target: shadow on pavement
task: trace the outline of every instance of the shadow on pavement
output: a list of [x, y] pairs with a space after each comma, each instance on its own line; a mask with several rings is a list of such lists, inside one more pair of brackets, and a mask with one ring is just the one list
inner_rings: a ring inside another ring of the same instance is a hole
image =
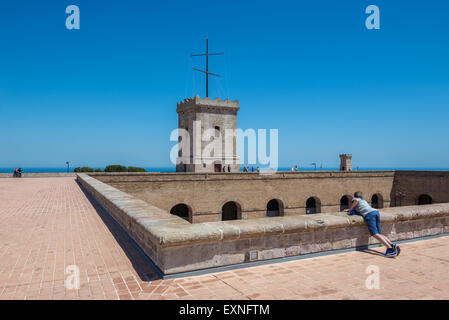
[[119, 224], [115, 220], [81, 185], [77, 182], [82, 192], [83, 192], [94, 208], [103, 222], [107, 227], [130, 261], [136, 272], [142, 281], [146, 281], [147, 282], [156, 280], [162, 278], [160, 272], [150, 259], [141, 249]]

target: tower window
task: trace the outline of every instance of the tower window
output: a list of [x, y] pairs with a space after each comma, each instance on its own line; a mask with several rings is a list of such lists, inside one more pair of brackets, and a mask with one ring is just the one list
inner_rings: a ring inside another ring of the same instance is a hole
[[220, 133], [220, 127], [219, 126], [215, 126], [215, 137], [219, 137]]

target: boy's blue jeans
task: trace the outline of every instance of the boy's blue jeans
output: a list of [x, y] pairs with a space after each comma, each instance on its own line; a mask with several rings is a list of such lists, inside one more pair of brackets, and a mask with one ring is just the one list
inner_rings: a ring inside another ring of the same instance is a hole
[[368, 228], [371, 235], [372, 236], [376, 234], [381, 234], [381, 228], [380, 215], [378, 211], [377, 210], [369, 213], [364, 217], [365, 222]]

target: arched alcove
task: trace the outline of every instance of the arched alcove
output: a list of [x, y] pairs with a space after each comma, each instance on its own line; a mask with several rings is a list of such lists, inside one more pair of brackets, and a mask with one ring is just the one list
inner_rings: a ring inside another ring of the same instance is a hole
[[176, 205], [170, 210], [170, 214], [175, 215], [182, 218], [187, 221], [191, 222], [191, 214], [192, 216], [191, 208], [185, 204], [181, 203]]
[[343, 210], [349, 209], [350, 205], [350, 197], [346, 195], [345, 195], [341, 197], [340, 202], [340, 211], [345, 211]]
[[241, 219], [241, 209], [240, 205], [236, 202], [232, 201], [225, 203], [222, 208], [222, 221], [236, 220]]
[[284, 211], [284, 207], [282, 201], [277, 199], [272, 199], [267, 203], [267, 207], [266, 212], [267, 217], [283, 216], [284, 214], [283, 209]]
[[419, 196], [417, 202], [418, 205], [425, 205], [432, 204], [433, 202], [432, 197], [426, 194], [423, 194]]
[[371, 198], [371, 207], [374, 208], [383, 208], [383, 198], [381, 194], [377, 193], [378, 194], [374, 194]]
[[316, 197], [311, 197], [306, 200], [306, 214], [311, 214], [320, 213], [321, 211], [321, 204], [320, 200]]

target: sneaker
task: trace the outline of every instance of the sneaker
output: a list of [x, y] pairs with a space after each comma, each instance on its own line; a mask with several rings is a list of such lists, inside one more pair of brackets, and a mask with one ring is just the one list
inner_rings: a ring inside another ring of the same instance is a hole
[[392, 244], [393, 249], [396, 251], [396, 256], [399, 256], [400, 254], [400, 248], [397, 244], [393, 243], [395, 244]]
[[388, 257], [395, 257], [397, 256], [397, 252], [395, 248], [394, 247], [392, 248], [387, 248], [386, 253], [385, 251], [385, 255], [384, 253], [383, 256]]

